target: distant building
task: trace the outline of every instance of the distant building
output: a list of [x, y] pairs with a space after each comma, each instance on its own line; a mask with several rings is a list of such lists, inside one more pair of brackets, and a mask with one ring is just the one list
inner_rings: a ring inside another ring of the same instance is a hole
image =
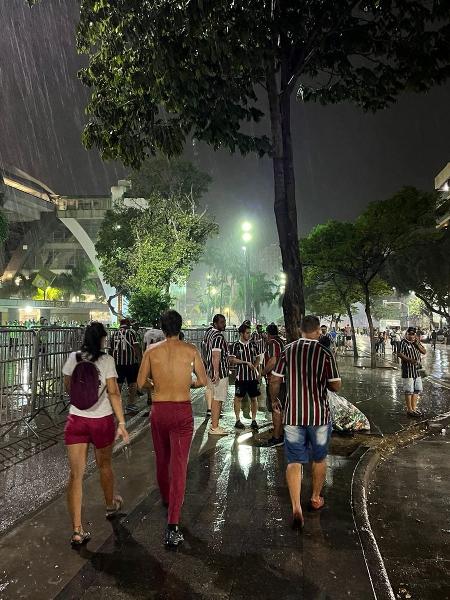
[[[104, 282], [96, 255], [94, 244], [106, 211], [112, 207], [114, 201], [124, 197], [130, 186], [129, 181], [119, 181], [117, 186], [111, 187], [111, 196], [64, 196], [56, 193], [43, 183], [17, 168], [0, 165], [0, 208], [9, 221], [9, 237], [0, 251], [0, 286], [14, 283], [18, 287], [38, 273], [49, 273], [55, 275], [68, 273], [82, 261], [89, 261], [96, 271], [99, 293], [107, 297], [115, 291]], [[57, 302], [21, 300], [12, 296], [0, 300], [0, 314], [3, 320], [22, 320], [38, 317], [41, 313], [48, 318], [65, 316], [75, 320], [87, 320], [91, 318], [108, 319], [109, 311], [107, 306], [92, 299], [92, 302], [70, 302], [69, 307]]]
[[[445, 167], [435, 178], [435, 190], [441, 193], [443, 199], [450, 200], [450, 161]], [[450, 211], [446, 211], [448, 212], [438, 220], [437, 227], [440, 228], [448, 228], [450, 221]]]

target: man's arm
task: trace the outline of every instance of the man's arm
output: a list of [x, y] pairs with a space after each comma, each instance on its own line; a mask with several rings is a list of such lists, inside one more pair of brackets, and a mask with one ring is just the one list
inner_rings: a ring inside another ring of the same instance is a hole
[[329, 352], [328, 353], [327, 362], [328, 360], [327, 371], [328, 375], [327, 382], [327, 387], [330, 391], [337, 392], [341, 389], [342, 383], [335, 357]]
[[212, 379], [213, 383], [217, 383], [219, 381], [220, 367], [221, 350], [219, 349], [213, 349], [212, 352], [213, 377]]
[[197, 379], [193, 382], [192, 387], [197, 388], [206, 386], [207, 378], [205, 368], [202, 360], [200, 354], [197, 349], [195, 349], [194, 362], [194, 372]]
[[415, 344], [417, 348], [422, 355], [424, 355], [426, 354], [426, 350], [425, 348], [420, 341], [421, 340], [416, 340]]
[[417, 362], [417, 360], [413, 358], [409, 357], [408, 357], [404, 354], [400, 352], [399, 351], [398, 356], [402, 362], [403, 361], [409, 363], [416, 364]]
[[149, 388], [151, 387], [149, 379], [151, 379], [151, 357], [150, 359], [151, 351], [147, 350], [144, 354], [143, 360], [142, 360], [139, 371], [137, 379], [137, 385], [139, 389]]
[[272, 371], [275, 367], [276, 363], [277, 360], [275, 356], [272, 356], [267, 362], [265, 366], [263, 374], [266, 375]]

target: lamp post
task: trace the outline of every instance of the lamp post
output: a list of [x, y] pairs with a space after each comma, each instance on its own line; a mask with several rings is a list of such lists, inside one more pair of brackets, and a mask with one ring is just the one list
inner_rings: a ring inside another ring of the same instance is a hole
[[[249, 253], [247, 245], [243, 245], [242, 248], [245, 258], [245, 266], [244, 289], [244, 318], [248, 317], [250, 311], [248, 294], [249, 270]], [[241, 224], [241, 240], [247, 244], [251, 241], [253, 237], [251, 232], [253, 227], [251, 222], [245, 221]]]

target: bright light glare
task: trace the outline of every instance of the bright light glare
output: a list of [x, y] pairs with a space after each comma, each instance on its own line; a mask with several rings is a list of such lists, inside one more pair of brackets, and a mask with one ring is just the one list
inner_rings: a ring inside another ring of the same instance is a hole
[[212, 295], [216, 295], [218, 292], [218, 290], [214, 287], [212, 287], [210, 291], [211, 296]]
[[246, 248], [247, 250], [246, 246], [242, 246], [243, 253], [244, 252], [246, 252]]
[[246, 221], [242, 223], [241, 226], [242, 231], [247, 232], [248, 232], [252, 229], [252, 225], [250, 222]]
[[248, 242], [251, 241], [252, 237], [251, 233], [247, 232], [244, 232], [242, 236], [242, 238], [244, 242]]

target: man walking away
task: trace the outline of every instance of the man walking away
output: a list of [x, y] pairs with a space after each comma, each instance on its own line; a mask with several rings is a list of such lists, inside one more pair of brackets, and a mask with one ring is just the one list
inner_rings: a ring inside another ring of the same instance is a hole
[[398, 356], [401, 361], [402, 375], [406, 406], [407, 416], [412, 417], [421, 417], [423, 413], [417, 409], [417, 405], [420, 394], [423, 389], [422, 379], [419, 375], [421, 356], [426, 354], [426, 350], [418, 338], [415, 327], [408, 327], [405, 338], [401, 341]]
[[136, 333], [131, 329], [131, 324], [129, 319], [122, 319], [120, 322], [120, 328], [114, 332], [111, 338], [111, 353], [114, 359], [118, 376], [118, 384], [121, 391], [123, 384], [126, 380], [128, 387], [128, 402], [126, 408], [127, 412], [135, 413], [139, 410], [135, 403], [136, 397], [136, 384], [138, 371], [141, 358], [141, 349], [137, 339]]
[[302, 322], [300, 339], [286, 346], [272, 374], [270, 385], [270, 393], [273, 398], [278, 395], [282, 378], [286, 380], [287, 395], [285, 417], [285, 453], [287, 461], [286, 477], [291, 499], [293, 515], [292, 527], [301, 529], [304, 523], [300, 497], [301, 491], [302, 465], [308, 463], [312, 458], [312, 494], [310, 504], [311, 510], [321, 510], [324, 505], [324, 499], [321, 493], [326, 475], [326, 460], [331, 432], [331, 421], [330, 410], [327, 394], [327, 389], [338, 392], [342, 384], [335, 359], [332, 353], [318, 342], [320, 335], [320, 320], [315, 316], [305, 316]]
[[437, 333], [435, 329], [433, 329], [431, 333], [431, 343], [433, 350], [436, 350], [436, 347]]
[[207, 381], [207, 387], [211, 395], [211, 425], [209, 429], [209, 435], [228, 435], [228, 432], [218, 425], [222, 406], [222, 403], [226, 401], [229, 382], [229, 357], [228, 346], [222, 332], [226, 329], [226, 318], [221, 314], [216, 314], [213, 319], [213, 323], [212, 327], [208, 329], [203, 341], [204, 347], [204, 357], [206, 365]]
[[236, 418], [235, 429], [244, 430], [246, 426], [240, 421], [241, 401], [248, 393], [251, 403], [251, 429], [258, 432], [258, 426], [256, 420], [258, 405], [258, 397], [260, 394], [258, 387], [259, 373], [258, 369], [260, 360], [258, 347], [251, 339], [251, 327], [244, 323], [239, 328], [240, 340], [232, 344], [230, 352], [230, 363], [238, 366], [237, 367], [235, 387], [234, 408]]
[[283, 412], [285, 407], [286, 393], [285, 382], [281, 383], [278, 397], [272, 397], [270, 391], [270, 382], [272, 378], [271, 372], [275, 367], [284, 349], [284, 343], [279, 334], [277, 325], [272, 323], [267, 326], [267, 344], [265, 358], [264, 374], [267, 382], [267, 408], [272, 414], [272, 420], [274, 429], [273, 435], [267, 442], [267, 447], [275, 447], [284, 445], [283, 426]]
[[[144, 355], [138, 377], [138, 385], [140, 389], [147, 387], [151, 379], [153, 386], [153, 405], [151, 423], [151, 429], [155, 453], [157, 478], [163, 503], [168, 506], [168, 522], [165, 540], [166, 546], [177, 547], [184, 539], [179, 527], [179, 519], [185, 492], [187, 467], [193, 431], [193, 419], [190, 392], [191, 387], [203, 387], [206, 383], [206, 373], [199, 353], [195, 346], [179, 339], [182, 323], [181, 315], [172, 309], [161, 316], [161, 327], [166, 337], [165, 341], [151, 345]], [[193, 381], [192, 372], [197, 377]]]

